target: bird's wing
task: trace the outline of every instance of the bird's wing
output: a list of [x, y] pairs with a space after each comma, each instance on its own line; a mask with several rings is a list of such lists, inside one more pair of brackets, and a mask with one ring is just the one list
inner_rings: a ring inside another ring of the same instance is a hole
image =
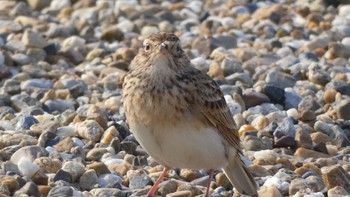
[[199, 112], [207, 120], [208, 124], [216, 128], [220, 134], [220, 135], [224, 137], [227, 142], [234, 147], [240, 152], [240, 146], [238, 133], [232, 116], [230, 110], [218, 85], [215, 81], [205, 74], [194, 68], [190, 68], [187, 72], [182, 74], [189, 76], [183, 80], [188, 80], [187, 85], [192, 85], [191, 95], [192, 93], [192, 105], [189, 106], [191, 111]]

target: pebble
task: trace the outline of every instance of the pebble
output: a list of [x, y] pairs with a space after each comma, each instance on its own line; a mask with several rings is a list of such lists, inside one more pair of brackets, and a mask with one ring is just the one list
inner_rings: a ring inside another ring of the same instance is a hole
[[90, 140], [94, 142], [97, 142], [101, 137], [103, 133], [103, 128], [94, 120], [86, 120], [76, 126], [76, 134], [84, 139]]
[[15, 195], [22, 195], [35, 196], [39, 196], [39, 189], [37, 185], [32, 182], [27, 182], [24, 186], [17, 191], [16, 190]]
[[350, 188], [349, 187], [350, 183], [349, 182], [349, 175], [341, 166], [337, 165], [333, 166], [327, 166], [322, 168], [322, 173], [325, 185], [326, 185], [328, 189], [329, 189], [333, 188], [337, 186], [341, 186], [349, 193]]
[[35, 161], [33, 160], [39, 157], [44, 157], [48, 155], [48, 153], [44, 148], [33, 145], [34, 146], [26, 146], [19, 149], [12, 155], [10, 161], [16, 164], [20, 161], [21, 158], [25, 158], [29, 160], [30, 161]]
[[309, 158], [316, 158], [314, 159], [321, 158], [326, 158], [330, 157], [330, 155], [323, 153], [308, 149], [302, 148], [298, 148], [294, 154], [295, 157], [304, 158], [304, 159]]
[[337, 104], [336, 109], [336, 111], [337, 117], [341, 119], [348, 120], [350, 119], [350, 114], [348, 113], [348, 109], [350, 106], [350, 99], [345, 99], [341, 101]]
[[25, 157], [21, 157], [23, 158], [20, 158], [17, 164], [19, 171], [25, 176], [31, 177], [36, 173], [38, 172], [39, 168], [40, 167], [32, 162], [32, 161]]
[[64, 163], [61, 169], [67, 172], [71, 175], [72, 179], [73, 182], [77, 181], [81, 175], [85, 172], [85, 168], [84, 165], [78, 162], [71, 161], [67, 161], [69, 162]]
[[266, 187], [258, 191], [259, 196], [262, 197], [281, 197], [283, 196], [276, 186], [269, 186], [271, 187]]
[[47, 46], [48, 44], [48, 43], [43, 36], [38, 33], [35, 32], [30, 30], [26, 30], [23, 35], [21, 40], [25, 45], [26, 47], [31, 48], [39, 48], [41, 49]]
[[79, 185], [83, 190], [87, 190], [87, 191], [91, 190], [94, 186], [98, 184], [98, 177], [95, 171], [95, 170], [90, 169], [92, 170], [86, 170], [79, 179]]
[[337, 187], [334, 187], [328, 190], [327, 195], [330, 197], [342, 196], [346, 196], [350, 194], [344, 189], [344, 188], [340, 186], [335, 186]]

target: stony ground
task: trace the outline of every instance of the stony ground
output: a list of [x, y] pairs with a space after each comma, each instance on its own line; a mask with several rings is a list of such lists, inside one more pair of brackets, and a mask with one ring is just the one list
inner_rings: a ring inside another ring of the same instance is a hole
[[[250, 3], [246, 0], [176, 1], [129, 0], [1, 0], [0, 8], [0, 196], [114, 196], [123, 197], [144, 195], [163, 169], [139, 145], [128, 129], [123, 110], [121, 96], [123, 79], [131, 61], [142, 45], [142, 39], [157, 31], [175, 32], [182, 41], [182, 45], [194, 66], [216, 79], [221, 86], [238, 126], [243, 148], [250, 168], [260, 187], [259, 195], [263, 197], [294, 196], [344, 196], [350, 194], [350, 139], [350, 62], [350, 5], [329, 5], [320, 0], [287, 0]], [[206, 170], [173, 169], [159, 189], [158, 195], [172, 197], [202, 196], [208, 178]], [[212, 196], [219, 197], [238, 195], [218, 168], [211, 186]]]

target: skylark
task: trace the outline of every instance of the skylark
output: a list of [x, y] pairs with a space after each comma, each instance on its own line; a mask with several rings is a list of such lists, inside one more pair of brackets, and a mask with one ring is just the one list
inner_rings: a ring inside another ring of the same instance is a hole
[[146, 196], [151, 196], [156, 192], [158, 185], [170, 168], [209, 169], [209, 179], [206, 193], [208, 197], [210, 182], [213, 175], [213, 169], [222, 168], [229, 180], [240, 193], [257, 197], [257, 185], [241, 158], [240, 140], [231, 114], [218, 85], [207, 75], [193, 67], [181, 47], [179, 38], [174, 34], [161, 32], [152, 35], [144, 40], [144, 48], [133, 60], [123, 85], [123, 95], [125, 112], [130, 129], [142, 147], [146, 150], [148, 154], [165, 167], [162, 173]]

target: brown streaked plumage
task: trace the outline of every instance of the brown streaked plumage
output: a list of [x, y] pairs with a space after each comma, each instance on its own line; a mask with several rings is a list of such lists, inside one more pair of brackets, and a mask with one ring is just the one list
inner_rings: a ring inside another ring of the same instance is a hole
[[[168, 33], [155, 33], [144, 41], [144, 50], [139, 52], [131, 64], [130, 69], [124, 81], [123, 93], [125, 113], [131, 130], [139, 142], [152, 157], [165, 167], [162, 175], [149, 192], [149, 197], [154, 193], [159, 182], [169, 169], [173, 167], [210, 170], [210, 179], [212, 175], [212, 169], [222, 168], [230, 181], [240, 193], [257, 196], [257, 186], [253, 178], [240, 158], [241, 151], [239, 137], [231, 114], [218, 85], [210, 77], [193, 67], [181, 48], [179, 39], [174, 34]], [[208, 195], [209, 187], [206, 195]]]

